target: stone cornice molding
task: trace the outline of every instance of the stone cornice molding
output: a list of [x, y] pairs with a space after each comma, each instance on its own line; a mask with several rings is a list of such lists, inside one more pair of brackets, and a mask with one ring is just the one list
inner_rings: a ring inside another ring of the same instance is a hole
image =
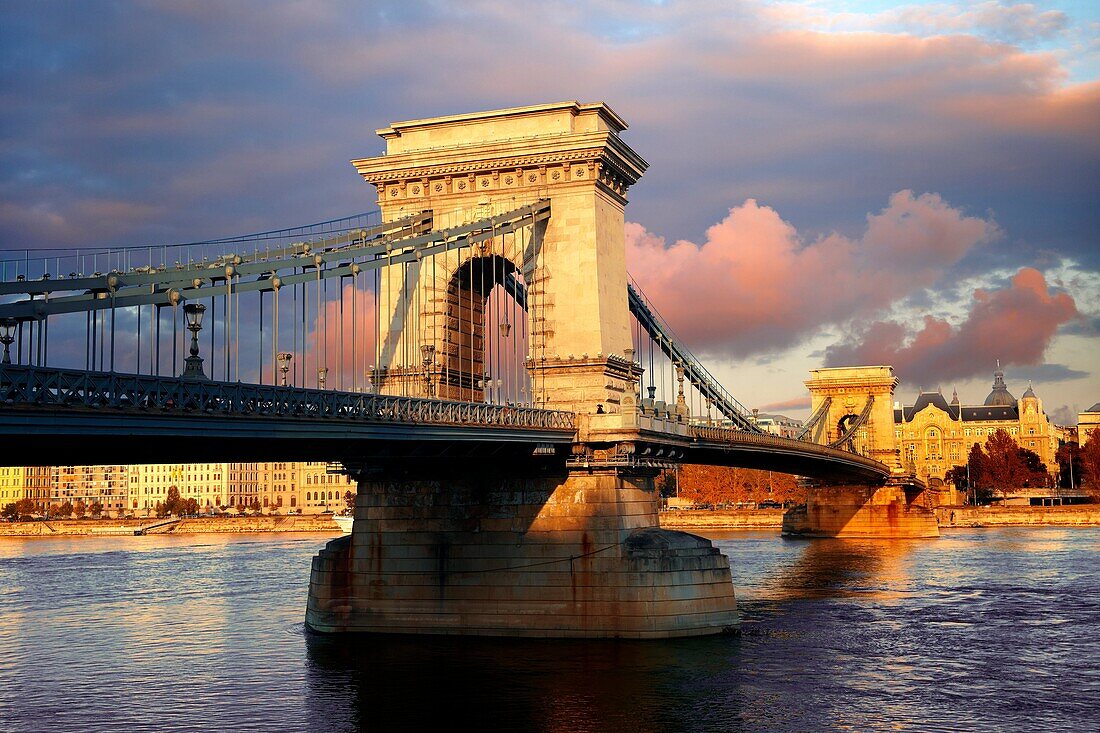
[[[380, 200], [415, 198], [452, 193], [469, 193], [475, 190], [497, 191], [503, 188], [544, 188], [561, 184], [593, 181], [602, 189], [622, 200], [628, 187], [637, 181], [648, 167], [648, 163], [610, 131], [553, 134], [480, 143], [434, 147], [351, 161], [363, 178], [378, 188]], [[453, 180], [459, 178], [470, 179], [469, 187]], [[478, 176], [490, 176], [488, 184]]]

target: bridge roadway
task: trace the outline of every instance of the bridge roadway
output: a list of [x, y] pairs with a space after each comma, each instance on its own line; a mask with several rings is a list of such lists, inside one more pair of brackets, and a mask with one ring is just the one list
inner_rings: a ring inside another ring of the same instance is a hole
[[[301, 388], [23, 366], [1, 365], [0, 370], [0, 465], [28, 465], [293, 460], [308, 461], [383, 458], [411, 461], [481, 459], [510, 462], [564, 460], [576, 438], [574, 413], [526, 407]], [[757, 468], [842, 481], [881, 483], [890, 473], [884, 464], [849, 452], [802, 441], [709, 426], [692, 426], [685, 462]]]

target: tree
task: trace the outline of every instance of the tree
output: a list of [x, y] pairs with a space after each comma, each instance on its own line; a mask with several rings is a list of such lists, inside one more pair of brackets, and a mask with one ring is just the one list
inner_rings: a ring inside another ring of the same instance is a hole
[[243, 502], [238, 502], [235, 508], [239, 514], [244, 514], [247, 508]]
[[680, 469], [680, 496], [702, 504], [753, 503], [772, 501], [783, 504], [805, 501], [805, 490], [798, 487], [795, 477], [788, 474], [758, 470], [685, 464]]
[[963, 465], [955, 465], [944, 474], [944, 483], [953, 485], [955, 489], [962, 491], [968, 490], [967, 479], [967, 466]]
[[1100, 430], [1093, 432], [1081, 447], [1080, 454], [1081, 467], [1083, 480], [1082, 485], [1095, 500], [1100, 500]]
[[15, 502], [4, 505], [0, 512], [0, 516], [14, 521], [18, 517], [19, 513]]
[[199, 511], [199, 505], [197, 500], [192, 497], [183, 501], [183, 509], [185, 514], [192, 515], [197, 515]]
[[67, 518], [71, 516], [74, 510], [74, 507], [72, 503], [68, 501], [66, 501], [57, 508], [56, 513], [60, 516]]
[[1082, 478], [1081, 447], [1075, 440], [1060, 444], [1055, 457], [1059, 467], [1058, 486], [1062, 488], [1075, 488], [1081, 484]]
[[254, 512], [260, 512], [262, 508], [261, 502], [258, 498], [254, 498], [248, 505], [248, 509]]
[[78, 500], [73, 506], [74, 513], [77, 518], [83, 518], [87, 512], [87, 508], [85, 504], [82, 500]]
[[154, 511], [157, 518], [163, 519], [168, 516], [168, 511], [165, 503], [161, 502], [157, 502], [154, 507]]
[[164, 507], [166, 514], [177, 515], [184, 513], [185, 509], [185, 503], [181, 498], [179, 490], [177, 486], [173, 485], [168, 488], [166, 502], [165, 500]]
[[89, 507], [89, 512], [93, 518], [99, 517], [103, 511], [103, 504], [97, 500], [98, 501], [93, 501]]
[[15, 505], [17, 511], [20, 516], [28, 516], [35, 512], [36, 508], [35, 502], [29, 498], [24, 498], [16, 502]]
[[999, 429], [986, 440], [985, 457], [980, 486], [1006, 498], [1009, 490], [1023, 486], [1032, 476], [1020, 454], [1019, 445], [1004, 429]]

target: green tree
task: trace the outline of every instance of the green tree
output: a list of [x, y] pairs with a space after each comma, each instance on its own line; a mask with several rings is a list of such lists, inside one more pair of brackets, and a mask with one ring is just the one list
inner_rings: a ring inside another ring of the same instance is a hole
[[16, 503], [12, 502], [5, 505], [0, 510], [0, 516], [12, 520], [16, 520], [19, 514]]
[[72, 503], [68, 501], [66, 501], [57, 508], [56, 513], [58, 515], [67, 518], [71, 516], [74, 510], [74, 507]]
[[184, 509], [184, 513], [191, 515], [197, 515], [199, 511], [199, 505], [197, 500], [192, 497], [183, 501]]
[[162, 519], [167, 517], [169, 512], [168, 511], [165, 503], [161, 502], [157, 502], [154, 507], [154, 512], [157, 518], [161, 518]]
[[87, 512], [87, 508], [85, 504], [82, 500], [78, 500], [73, 506], [74, 513], [77, 518], [83, 518]]
[[344, 496], [345, 504], [347, 508], [352, 509], [354, 508], [355, 500], [355, 495], [349, 489]]
[[248, 509], [254, 512], [260, 512], [262, 508], [261, 502], [258, 498], [254, 498], [248, 505]]
[[94, 518], [98, 518], [102, 514], [104, 509], [103, 504], [97, 500], [93, 501], [89, 507], [89, 511], [90, 515]]

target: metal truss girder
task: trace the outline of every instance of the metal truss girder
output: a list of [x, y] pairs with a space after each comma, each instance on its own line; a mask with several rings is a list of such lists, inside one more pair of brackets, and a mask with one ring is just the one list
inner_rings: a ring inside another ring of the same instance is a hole
[[[550, 217], [550, 205], [547, 199], [509, 212], [442, 231], [434, 231], [357, 250], [347, 249], [316, 255], [324, 261], [353, 260], [335, 267], [318, 269], [313, 262], [300, 259], [288, 260], [282, 267], [303, 268], [303, 272], [280, 276], [281, 287], [316, 282], [319, 274], [321, 280], [354, 276], [353, 265], [363, 272], [415, 261], [444, 251], [473, 245], [536, 223]], [[158, 290], [154, 285], [151, 293], [146, 286], [128, 286], [114, 293], [92, 292], [54, 298], [25, 300], [0, 305], [0, 315], [25, 320], [60, 314], [108, 310], [149, 305], [164, 307], [173, 306], [172, 293], [176, 295], [179, 303], [224, 295], [231, 289], [233, 293], [271, 292], [275, 289], [270, 276], [258, 279], [204, 287], [168, 288], [166, 284]], [[257, 266], [261, 275], [279, 268], [269, 262]], [[384, 257], [380, 256], [395, 249], [399, 251]], [[355, 257], [375, 258], [357, 261]]]

